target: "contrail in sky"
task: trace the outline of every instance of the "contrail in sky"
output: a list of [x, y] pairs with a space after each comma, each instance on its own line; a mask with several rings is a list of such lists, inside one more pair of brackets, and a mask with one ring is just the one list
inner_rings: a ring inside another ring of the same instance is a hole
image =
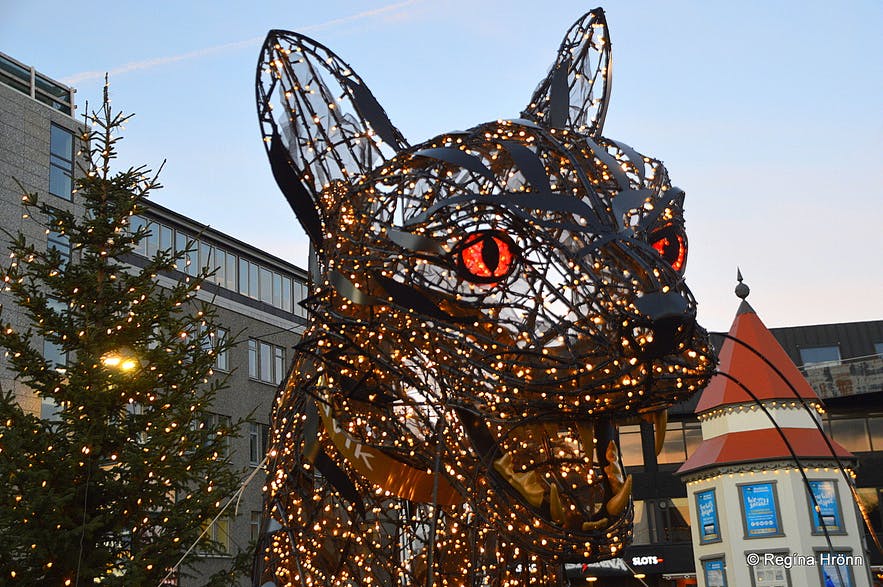
[[[131, 62], [105, 72], [91, 71], [77, 73], [62, 79], [63, 83], [73, 86], [83, 81], [94, 79], [103, 79], [106, 73], [112, 77], [118, 75], [140, 70], [148, 69], [167, 64], [199, 58], [231, 50], [254, 46], [264, 40], [264, 36], [228, 43], [200, 49], [182, 54]], [[297, 28], [302, 32], [314, 31], [369, 18], [390, 12], [421, 2], [423, 0], [406, 0], [397, 3], [316, 24]]]

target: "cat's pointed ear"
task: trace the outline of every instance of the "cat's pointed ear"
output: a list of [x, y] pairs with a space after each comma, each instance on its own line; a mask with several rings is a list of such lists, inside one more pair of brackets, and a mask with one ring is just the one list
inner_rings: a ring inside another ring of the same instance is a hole
[[330, 187], [346, 184], [382, 164], [408, 145], [401, 133], [393, 126], [383, 109], [359, 76], [342, 60], [328, 49], [310, 38], [288, 31], [274, 30], [269, 32], [259, 58], [256, 88], [259, 121], [275, 178], [313, 243], [321, 245], [322, 223], [326, 218], [328, 198], [319, 197]]
[[602, 8], [596, 8], [579, 19], [568, 31], [559, 49], [556, 61], [548, 75], [537, 87], [527, 108], [520, 115], [546, 128], [567, 128], [585, 134], [597, 136], [602, 132], [610, 94], [612, 68], [611, 45], [605, 16]]

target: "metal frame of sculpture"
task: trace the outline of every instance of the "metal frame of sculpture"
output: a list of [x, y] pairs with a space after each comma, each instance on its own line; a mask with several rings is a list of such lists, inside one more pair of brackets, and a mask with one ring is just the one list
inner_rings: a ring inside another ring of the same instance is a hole
[[503, 585], [558, 584], [564, 562], [591, 562], [616, 556], [630, 542], [632, 531], [631, 477], [624, 472], [617, 442], [617, 425], [645, 418], [655, 423], [658, 450], [664, 437], [667, 407], [703, 387], [715, 366], [706, 334], [695, 322], [696, 304], [683, 279], [687, 248], [682, 214], [683, 192], [671, 186], [663, 164], [601, 134], [610, 92], [611, 46], [603, 11], [597, 8], [578, 20], [566, 34], [555, 63], [518, 119], [494, 121], [410, 146], [351, 67], [319, 43], [293, 32], [271, 30], [260, 54], [257, 85], [259, 118], [274, 176], [310, 239], [317, 259], [308, 305], [310, 320], [274, 406], [265, 512], [255, 571], [256, 585]]

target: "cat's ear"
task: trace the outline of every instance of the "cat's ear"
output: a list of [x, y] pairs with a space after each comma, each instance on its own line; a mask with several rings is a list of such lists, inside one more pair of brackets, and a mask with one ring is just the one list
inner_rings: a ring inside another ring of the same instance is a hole
[[612, 67], [610, 40], [605, 16], [602, 8], [596, 8], [579, 19], [568, 31], [559, 49], [556, 61], [546, 78], [537, 87], [528, 106], [521, 114], [522, 118], [529, 119], [546, 128], [566, 128], [585, 134], [596, 136], [602, 132], [610, 95]]
[[338, 187], [350, 185], [354, 179], [384, 163], [409, 144], [393, 125], [385, 112], [362, 80], [346, 63], [324, 46], [309, 38], [293, 32], [274, 30], [269, 32], [259, 58], [256, 84], [258, 116], [274, 176], [308, 235], [316, 246], [321, 246], [323, 223]]

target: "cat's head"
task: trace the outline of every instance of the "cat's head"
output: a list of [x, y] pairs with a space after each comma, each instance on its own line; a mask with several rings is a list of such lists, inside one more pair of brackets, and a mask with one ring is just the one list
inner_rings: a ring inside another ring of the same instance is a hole
[[[316, 373], [294, 377], [351, 439], [417, 471], [432, 469], [435, 454], [443, 456], [444, 487], [504, 535], [535, 550], [573, 559], [609, 558], [631, 535], [630, 479], [624, 474], [616, 440], [617, 424], [647, 419], [664, 431], [666, 408], [703, 387], [714, 365], [705, 331], [696, 324], [696, 303], [683, 278], [688, 251], [683, 216], [684, 193], [671, 185], [663, 164], [601, 134], [610, 92], [610, 42], [603, 12], [598, 8], [577, 21], [567, 33], [554, 64], [518, 119], [492, 121], [411, 146], [394, 126], [360, 77], [343, 61], [317, 42], [293, 32], [271, 31], [262, 53], [258, 78], [259, 116], [274, 174], [316, 251], [316, 282], [310, 302], [312, 323], [301, 346]], [[391, 481], [382, 488], [418, 501]]]

